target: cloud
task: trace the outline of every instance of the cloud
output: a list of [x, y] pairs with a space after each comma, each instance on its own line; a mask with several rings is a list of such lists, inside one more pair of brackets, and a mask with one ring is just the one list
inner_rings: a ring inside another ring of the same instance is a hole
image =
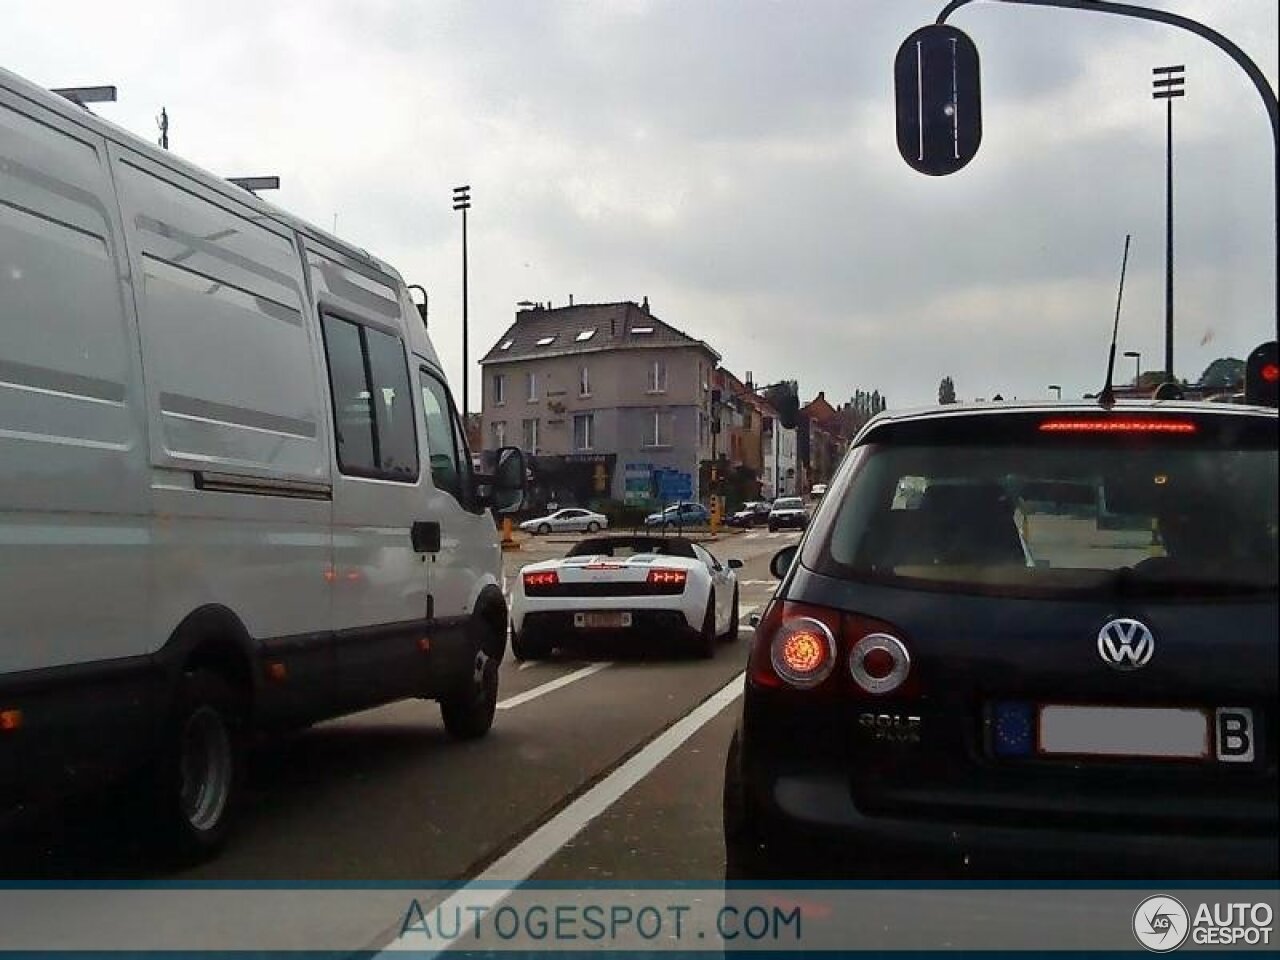
[[[460, 381], [460, 225], [449, 204], [452, 186], [470, 183], [471, 361], [510, 324], [516, 301], [650, 299], [661, 317], [711, 342], [732, 369], [764, 379], [798, 378], [805, 393], [882, 389], [894, 403], [930, 403], [943, 374], [954, 376], [961, 396], [1044, 394], [1050, 381], [1077, 395], [1099, 384], [1125, 232], [1135, 236], [1122, 327], [1127, 346], [1155, 360], [1163, 344], [1163, 110], [1150, 100], [1150, 66], [1185, 62], [1190, 96], [1176, 105], [1178, 372], [1193, 377], [1218, 354], [1242, 355], [1273, 328], [1275, 235], [1269, 131], [1255, 93], [1233, 63], [1202, 41], [1158, 26], [1075, 12], [975, 3], [951, 19], [976, 40], [983, 62], [984, 142], [975, 162], [955, 176], [934, 181], [908, 170], [894, 147], [891, 62], [907, 33], [936, 16], [939, 3], [859, 0], [559, 3], [314, 0], [166, 4], [141, 0], [122, 8], [66, 0], [55, 23], [42, 3], [10, 0], [0, 61], [40, 83], [115, 82], [123, 99], [99, 112], [151, 140], [161, 104], [170, 111], [174, 150], [220, 174], [280, 174], [280, 205], [364, 246], [431, 290], [433, 331], [455, 382]], [[1277, 28], [1271, 3], [1180, 0], [1159, 5], [1200, 18], [1238, 40], [1275, 77]]]

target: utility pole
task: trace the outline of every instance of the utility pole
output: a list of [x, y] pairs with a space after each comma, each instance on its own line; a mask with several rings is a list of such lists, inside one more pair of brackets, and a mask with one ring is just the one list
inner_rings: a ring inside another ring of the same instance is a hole
[[162, 106], [161, 112], [157, 118], [157, 123], [160, 131], [159, 146], [164, 149], [169, 150], [169, 139], [168, 135], [169, 125], [169, 121], [165, 107]]
[[465, 427], [468, 410], [468, 258], [467, 213], [470, 207], [470, 186], [461, 186], [453, 189], [453, 210], [462, 212], [462, 303], [463, 307], [462, 320], [462, 394], [461, 405], [463, 422]]
[[1173, 99], [1185, 96], [1185, 65], [1153, 68], [1153, 99], [1164, 99], [1166, 103], [1166, 237], [1165, 264], [1165, 378], [1171, 381], [1175, 379], [1174, 372], [1173, 240], [1173, 137], [1172, 133], [1173, 111]]

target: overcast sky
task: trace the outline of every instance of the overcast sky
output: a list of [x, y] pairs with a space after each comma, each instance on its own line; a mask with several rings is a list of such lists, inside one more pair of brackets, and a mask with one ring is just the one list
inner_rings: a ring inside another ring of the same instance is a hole
[[[58, 0], [5, 0], [0, 65], [46, 86], [115, 83], [121, 101], [96, 108], [100, 115], [154, 141], [160, 106], [168, 108], [172, 150], [222, 175], [279, 174], [284, 185], [267, 199], [365, 246], [430, 291], [432, 334], [456, 388], [461, 375], [461, 222], [451, 209], [451, 187], [470, 184], [471, 362], [485, 353], [512, 319], [518, 300], [597, 302], [648, 298], [658, 317], [711, 344], [735, 373], [758, 380], [799, 379], [803, 395], [845, 399], [857, 388], [882, 390], [895, 408], [934, 402], [940, 377], [953, 376], [960, 397], [1044, 398], [1052, 382], [1074, 397], [1101, 386], [1125, 233], [1133, 234], [1119, 349], [1141, 350], [1145, 369], [1162, 365], [1164, 310], [1164, 104], [1150, 99], [1152, 66], [1186, 64], [1188, 97], [1175, 103], [1176, 372], [1193, 380], [1216, 356], [1242, 356], [1274, 332], [1276, 243], [1270, 131], [1260, 100], [1240, 69], [1205, 41], [1159, 25], [1082, 12], [975, 2], [949, 20], [972, 36], [982, 56], [984, 139], [975, 161], [954, 176], [928, 179], [905, 166], [894, 145], [892, 62], [900, 42], [942, 8], [936, 0], [500, 2], [421, 0]], [[1277, 18], [1274, 0], [1165, 0], [1154, 5], [1196, 18], [1234, 39], [1277, 84]], [[472, 366], [472, 409], [481, 392]]]

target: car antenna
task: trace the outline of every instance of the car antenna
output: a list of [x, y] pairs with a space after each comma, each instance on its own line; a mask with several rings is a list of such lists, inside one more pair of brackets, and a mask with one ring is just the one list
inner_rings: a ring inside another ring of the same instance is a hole
[[1098, 405], [1104, 409], [1109, 410], [1115, 405], [1115, 398], [1113, 384], [1114, 370], [1121, 305], [1131, 234], [1126, 234], [1123, 254], [1119, 288], [1113, 327], [1113, 333], [1110, 345], [1105, 385], [1097, 397]]

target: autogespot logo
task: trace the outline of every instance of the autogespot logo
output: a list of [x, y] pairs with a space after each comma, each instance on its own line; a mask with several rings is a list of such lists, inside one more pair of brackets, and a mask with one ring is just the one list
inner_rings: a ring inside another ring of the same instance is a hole
[[1146, 949], [1160, 953], [1172, 951], [1182, 945], [1188, 936], [1190, 921], [1189, 914], [1181, 902], [1167, 895], [1155, 895], [1143, 900], [1134, 912], [1132, 926], [1135, 937]]

